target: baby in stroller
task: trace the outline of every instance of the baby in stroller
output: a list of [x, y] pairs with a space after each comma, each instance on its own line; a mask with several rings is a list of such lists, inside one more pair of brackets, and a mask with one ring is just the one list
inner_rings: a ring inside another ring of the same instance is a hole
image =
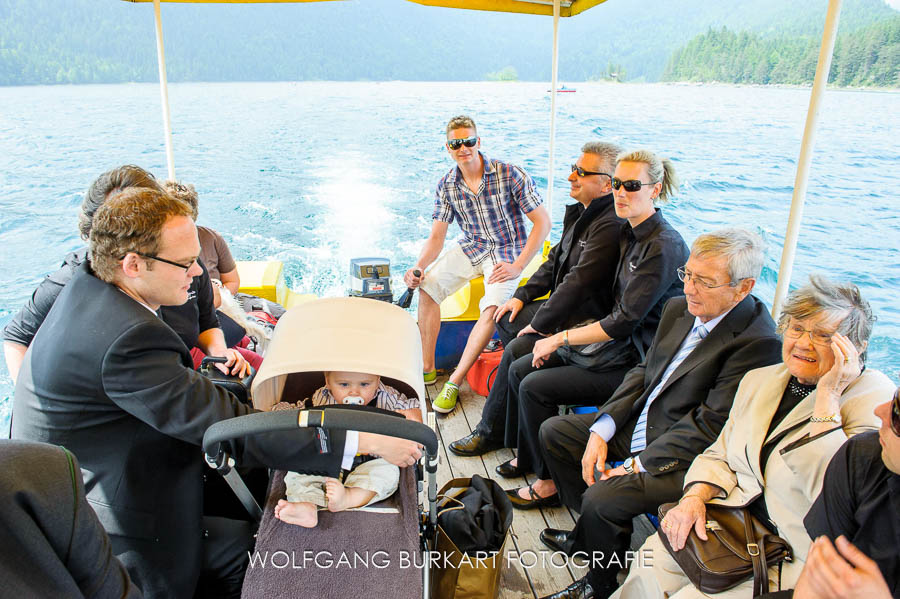
[[[431, 538], [423, 532], [423, 518], [433, 527], [436, 522], [436, 479], [438, 440], [434, 431], [426, 425], [381, 413], [372, 415], [367, 407], [341, 405], [303, 410], [271, 411], [278, 403], [319, 397], [324, 384], [333, 399], [339, 383], [326, 382], [325, 373], [350, 372], [380, 374], [380, 379], [372, 377], [367, 388], [385, 388], [387, 404], [379, 404], [375, 393], [374, 407], [397, 408], [388, 400], [393, 389], [418, 402], [423, 421], [425, 391], [422, 373], [420, 333], [414, 319], [398, 306], [365, 298], [345, 297], [314, 300], [291, 308], [281, 318], [272, 337], [265, 360], [252, 384], [253, 406], [264, 412], [214, 424], [204, 441], [204, 452], [216, 456], [222, 439], [313, 427], [414, 440], [427, 445], [427, 493], [419, 493], [415, 468], [401, 468], [398, 489], [389, 499], [376, 505], [334, 513], [326, 509], [316, 511], [317, 524], [311, 528], [289, 524], [275, 516], [275, 507], [287, 495], [283, 469], [272, 476], [243, 590], [245, 599], [312, 597], [320, 599], [346, 599], [349, 593], [396, 599], [420, 599], [429, 595], [430, 565], [421, 553]], [[307, 555], [320, 556], [334, 562], [304, 563]], [[363, 403], [362, 393], [337, 396]], [[425, 567], [405, 567], [404, 555]], [[347, 576], [345, 557], [350, 555], [353, 576]], [[330, 450], [343, 453], [346, 448], [332, 445]], [[283, 568], [285, 556], [293, 563]]]
[[[285, 522], [308, 528], [315, 527], [318, 522], [318, 510], [323, 509], [335, 512], [361, 507], [384, 500], [397, 490], [399, 479], [399, 468], [381, 458], [367, 459], [358, 455], [350, 472], [342, 472], [342, 481], [334, 478], [290, 472], [285, 475], [286, 499], [279, 500], [274, 510], [275, 517]], [[380, 409], [396, 411], [408, 418], [422, 423], [420, 402], [416, 397], [410, 398], [392, 387], [383, 384], [378, 375], [365, 373], [332, 371], [324, 373], [326, 384], [315, 392], [311, 398], [312, 407], [337, 404], [352, 405], [373, 405]], [[275, 410], [296, 407], [290, 403], [282, 402], [274, 406]]]

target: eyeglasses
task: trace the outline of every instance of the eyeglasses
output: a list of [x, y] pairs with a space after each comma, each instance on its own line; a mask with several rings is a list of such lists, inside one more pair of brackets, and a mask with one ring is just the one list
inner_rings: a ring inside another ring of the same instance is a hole
[[604, 175], [611, 178], [613, 177], [607, 173], [601, 172], [587, 171], [575, 164], [571, 164], [571, 172], [577, 173], [578, 177], [583, 177], [591, 175]]
[[474, 147], [477, 143], [479, 138], [476, 136], [462, 139], [451, 139], [447, 140], [447, 146], [452, 150], [456, 150], [460, 149], [463, 145], [468, 148]]
[[786, 336], [793, 339], [800, 339], [804, 334], [808, 334], [812, 343], [823, 346], [829, 346], [832, 341], [833, 333], [827, 333], [819, 331], [814, 331], [808, 330], [797, 324], [787, 326], [783, 333]]
[[892, 402], [890, 426], [895, 435], [900, 436], [900, 387], [895, 391]]
[[165, 263], [170, 265], [175, 266], [187, 271], [197, 262], [196, 258], [192, 259], [189, 264], [185, 264], [173, 261], [156, 256], [142, 253], [138, 252], [133, 252], [146, 259], [149, 259]]
[[640, 190], [645, 185], [655, 185], [657, 182], [647, 183], [636, 180], [621, 180], [615, 177], [612, 177], [612, 187], [616, 190], [624, 187], [627, 192], [635, 192]]
[[737, 283], [744, 279], [733, 280], [729, 282], [721, 284], [715, 284], [703, 278], [697, 276], [683, 267], [681, 267], [676, 270], [679, 280], [683, 282], [692, 281], [696, 286], [708, 289], [713, 289], [728, 286], [735, 287]]

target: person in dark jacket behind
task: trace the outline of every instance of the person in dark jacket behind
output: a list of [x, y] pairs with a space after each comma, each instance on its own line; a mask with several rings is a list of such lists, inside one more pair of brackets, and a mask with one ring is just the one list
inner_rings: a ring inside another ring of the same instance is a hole
[[83, 480], [77, 460], [64, 448], [45, 444], [2, 439], [0, 443], [0, 535], [3, 539], [0, 563], [0, 575], [5, 589], [3, 596], [104, 599], [141, 599], [141, 593], [131, 580], [125, 568], [112, 553], [109, 538], [86, 499]]
[[[459, 455], [479, 455], [502, 446], [506, 413], [506, 388], [509, 365], [515, 360], [531, 351], [536, 341], [542, 337], [576, 325], [610, 312], [613, 304], [612, 284], [619, 256], [619, 232], [624, 220], [617, 216], [614, 209], [611, 183], [616, 157], [621, 151], [620, 147], [608, 142], [593, 141], [586, 144], [569, 177], [570, 195], [577, 202], [566, 207], [561, 239], [550, 251], [547, 259], [529, 279], [495, 314], [498, 334], [504, 346], [504, 353], [479, 423], [470, 435], [451, 443], [450, 450]], [[539, 299], [548, 293], [551, 297], [545, 300]]]
[[[197, 346], [207, 354], [228, 357], [227, 365], [233, 374], [245, 375], [248, 370], [246, 361], [238, 352], [227, 348], [213, 302], [214, 296], [209, 274], [204, 264], [199, 261], [201, 272], [192, 279], [187, 298], [181, 305], [160, 306], [160, 316], [179, 336], [188, 348]], [[88, 249], [84, 247], [68, 254], [58, 270], [45, 278], [35, 290], [29, 300], [3, 329], [4, 356], [11, 378], [15, 382], [26, 351], [63, 288], [74, 275], [81, 264], [88, 261]], [[163, 189], [151, 173], [136, 165], [124, 165], [105, 172], [95, 179], [86, 192], [79, 215], [79, 233], [86, 242], [90, 235], [93, 217], [98, 208], [113, 194], [129, 188], [143, 188], [162, 192]], [[217, 368], [225, 372], [226, 366], [216, 364]]]

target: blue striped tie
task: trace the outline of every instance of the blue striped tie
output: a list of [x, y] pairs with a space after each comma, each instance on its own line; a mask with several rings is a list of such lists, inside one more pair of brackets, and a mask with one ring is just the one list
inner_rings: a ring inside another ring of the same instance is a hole
[[708, 333], [707, 329], [702, 324], [695, 327], [683, 343], [680, 349], [667, 368], [659, 382], [648, 397], [634, 430], [631, 446], [632, 455], [641, 451], [646, 447], [646, 430], [649, 407], [659, 394], [670, 376]]

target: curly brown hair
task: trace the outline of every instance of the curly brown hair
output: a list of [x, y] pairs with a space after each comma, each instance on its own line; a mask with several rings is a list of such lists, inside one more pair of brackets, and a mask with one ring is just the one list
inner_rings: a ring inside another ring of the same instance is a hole
[[[127, 253], [132, 252], [153, 256], [159, 251], [163, 227], [170, 218], [180, 216], [192, 217], [191, 207], [185, 202], [175, 198], [165, 192], [146, 188], [130, 188], [113, 195], [102, 204], [94, 215], [89, 242], [91, 266], [97, 277], [112, 284], [121, 261]], [[148, 260], [148, 269], [153, 267]]]

